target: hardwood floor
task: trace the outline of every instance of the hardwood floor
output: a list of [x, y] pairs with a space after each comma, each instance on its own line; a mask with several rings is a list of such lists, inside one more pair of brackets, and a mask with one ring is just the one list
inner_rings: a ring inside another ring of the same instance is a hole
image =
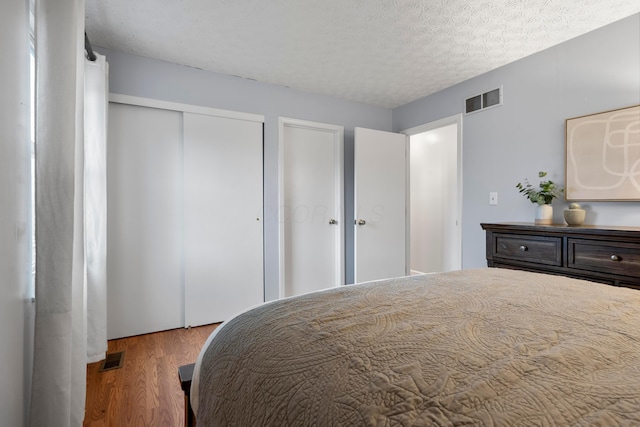
[[184, 426], [184, 395], [180, 387], [177, 371], [179, 366], [195, 362], [201, 348], [209, 335], [219, 325], [215, 324], [188, 329], [178, 329], [108, 341], [108, 354], [125, 350], [123, 368], [99, 372], [100, 362], [87, 365], [87, 396], [84, 427], [119, 427], [128, 426], [179, 427]]

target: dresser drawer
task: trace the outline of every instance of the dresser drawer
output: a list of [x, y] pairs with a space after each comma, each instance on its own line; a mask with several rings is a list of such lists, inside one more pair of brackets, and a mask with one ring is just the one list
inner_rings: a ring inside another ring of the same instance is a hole
[[494, 233], [493, 252], [493, 257], [498, 258], [522, 261], [533, 262], [540, 264], [562, 266], [562, 239], [559, 237], [547, 237], [528, 235]]
[[601, 272], [608, 272], [625, 276], [640, 277], [640, 244], [634, 243], [611, 243], [585, 239], [578, 239], [568, 238], [568, 267], [577, 269]]

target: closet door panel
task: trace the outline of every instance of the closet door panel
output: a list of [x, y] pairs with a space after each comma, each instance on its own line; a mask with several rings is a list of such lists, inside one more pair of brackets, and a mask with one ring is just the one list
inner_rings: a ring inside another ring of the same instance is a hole
[[141, 334], [183, 326], [183, 306], [178, 303], [183, 297], [180, 256], [180, 216], [181, 146], [182, 115], [178, 112], [116, 103], [110, 103], [109, 111], [107, 185], [108, 189], [107, 231], [107, 273], [108, 277], [107, 330], [109, 339]]
[[189, 113], [184, 113], [184, 252], [185, 290], [185, 326], [193, 326], [218, 322], [226, 320], [239, 311], [264, 302], [263, 265], [263, 138], [262, 123]]

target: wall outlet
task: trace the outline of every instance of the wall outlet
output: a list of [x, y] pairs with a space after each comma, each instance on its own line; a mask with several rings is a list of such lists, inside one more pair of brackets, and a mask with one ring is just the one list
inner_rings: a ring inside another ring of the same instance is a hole
[[498, 193], [496, 192], [490, 192], [489, 195], [489, 204], [492, 205], [497, 205], [498, 203]]

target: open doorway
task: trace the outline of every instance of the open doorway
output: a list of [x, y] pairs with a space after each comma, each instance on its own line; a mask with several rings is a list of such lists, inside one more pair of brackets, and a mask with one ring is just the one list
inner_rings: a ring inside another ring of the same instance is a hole
[[409, 137], [409, 207], [408, 211], [409, 221], [407, 229], [407, 262], [411, 274], [429, 273], [456, 270], [462, 268], [461, 238], [461, 115], [448, 118], [404, 131]]

